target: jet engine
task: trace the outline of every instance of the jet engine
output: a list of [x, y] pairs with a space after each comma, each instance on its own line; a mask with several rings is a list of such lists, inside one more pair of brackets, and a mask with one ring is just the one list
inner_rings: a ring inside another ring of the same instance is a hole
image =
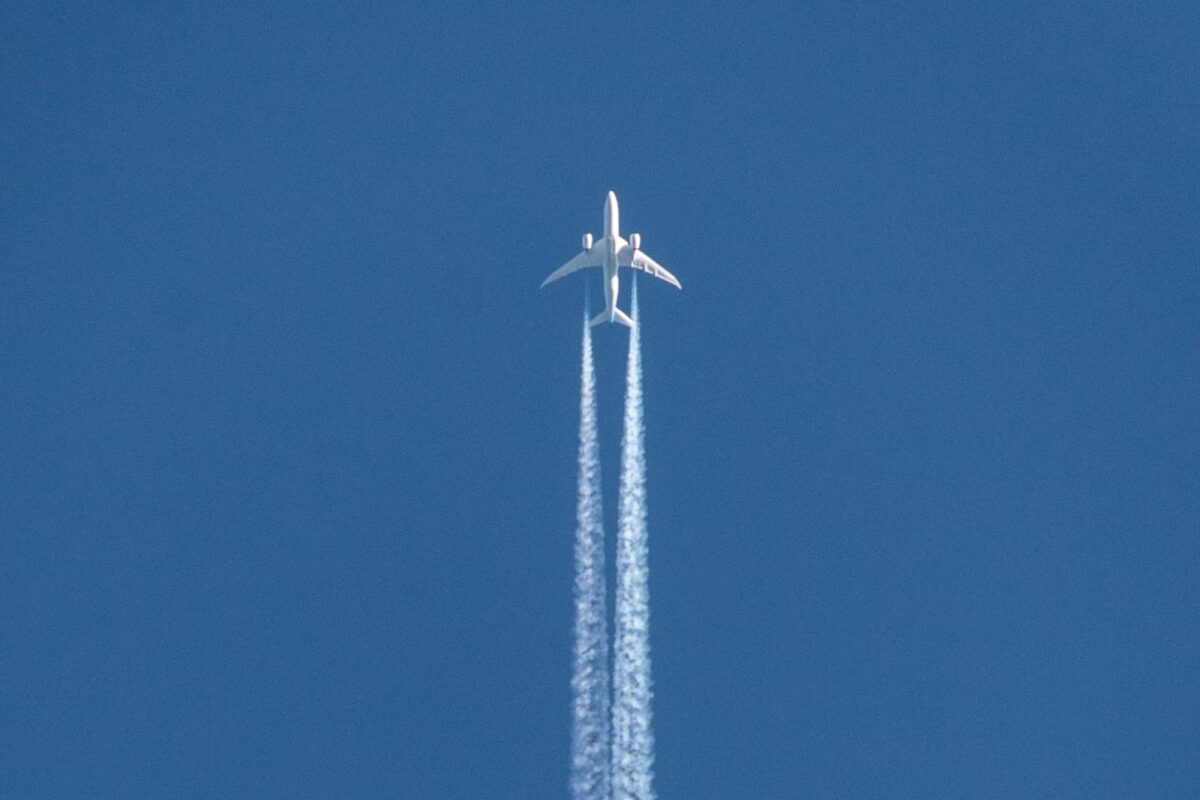
[[630, 245], [633, 250], [640, 250], [641, 238], [639, 233], [631, 233], [629, 241]]
[[593, 244], [593, 237], [591, 233], [585, 233], [582, 238], [582, 245], [584, 250], [587, 251], [591, 249]]

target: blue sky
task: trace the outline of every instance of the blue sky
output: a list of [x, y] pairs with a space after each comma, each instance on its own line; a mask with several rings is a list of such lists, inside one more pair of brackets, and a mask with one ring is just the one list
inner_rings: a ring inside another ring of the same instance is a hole
[[[564, 797], [566, 788], [580, 280], [537, 288], [600, 221], [605, 191], [617, 190], [624, 224], [685, 286], [642, 285], [658, 792], [663, 798], [1194, 797], [1200, 792], [1200, 621], [1199, 194], [1200, 11], [1195, 4], [943, 4], [938, 9], [834, 3], [775, 6], [624, 4], [175, 5], [171, 8], [6, 4], [0, 53], [0, 366], [6, 379], [0, 401], [0, 794], [9, 797]], [[625, 331], [596, 334], [606, 491], [613, 507]]]

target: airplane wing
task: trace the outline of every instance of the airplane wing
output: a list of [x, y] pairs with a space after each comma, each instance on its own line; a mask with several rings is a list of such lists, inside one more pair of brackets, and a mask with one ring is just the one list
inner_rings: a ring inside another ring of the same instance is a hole
[[541, 285], [543, 287], [552, 282], [581, 268], [602, 266], [603, 260], [601, 248], [595, 246], [590, 250], [582, 251], [548, 276]]
[[643, 271], [676, 287], [682, 289], [679, 281], [667, 270], [639, 249], [635, 250], [627, 245], [618, 252], [618, 262], [621, 266], [625, 266]]

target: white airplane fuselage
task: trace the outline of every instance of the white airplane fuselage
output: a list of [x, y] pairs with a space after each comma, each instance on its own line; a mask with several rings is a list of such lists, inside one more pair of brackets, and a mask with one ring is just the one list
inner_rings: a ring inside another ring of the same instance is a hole
[[614, 192], [610, 191], [606, 197], [604, 219], [604, 236], [601, 241], [595, 244], [604, 248], [603, 256], [604, 282], [606, 309], [609, 323], [616, 319], [617, 302], [619, 291], [619, 273], [617, 254], [620, 248], [626, 244], [619, 236], [619, 209], [617, 199]]

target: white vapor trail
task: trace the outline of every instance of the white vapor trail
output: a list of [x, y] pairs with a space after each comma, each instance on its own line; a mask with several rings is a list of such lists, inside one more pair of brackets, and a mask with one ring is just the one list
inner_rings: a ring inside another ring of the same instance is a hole
[[594, 373], [591, 335], [585, 308], [582, 348], [577, 517], [575, 545], [575, 613], [572, 724], [572, 741], [570, 787], [572, 800], [610, 800], [610, 685], [609, 681], [604, 539]]
[[653, 736], [651, 725], [651, 666], [649, 648], [648, 538], [647, 531], [639, 317], [636, 281], [631, 292], [631, 310], [634, 323], [630, 331], [618, 513], [616, 572], [615, 646], [612, 721], [612, 800], [652, 800]]

